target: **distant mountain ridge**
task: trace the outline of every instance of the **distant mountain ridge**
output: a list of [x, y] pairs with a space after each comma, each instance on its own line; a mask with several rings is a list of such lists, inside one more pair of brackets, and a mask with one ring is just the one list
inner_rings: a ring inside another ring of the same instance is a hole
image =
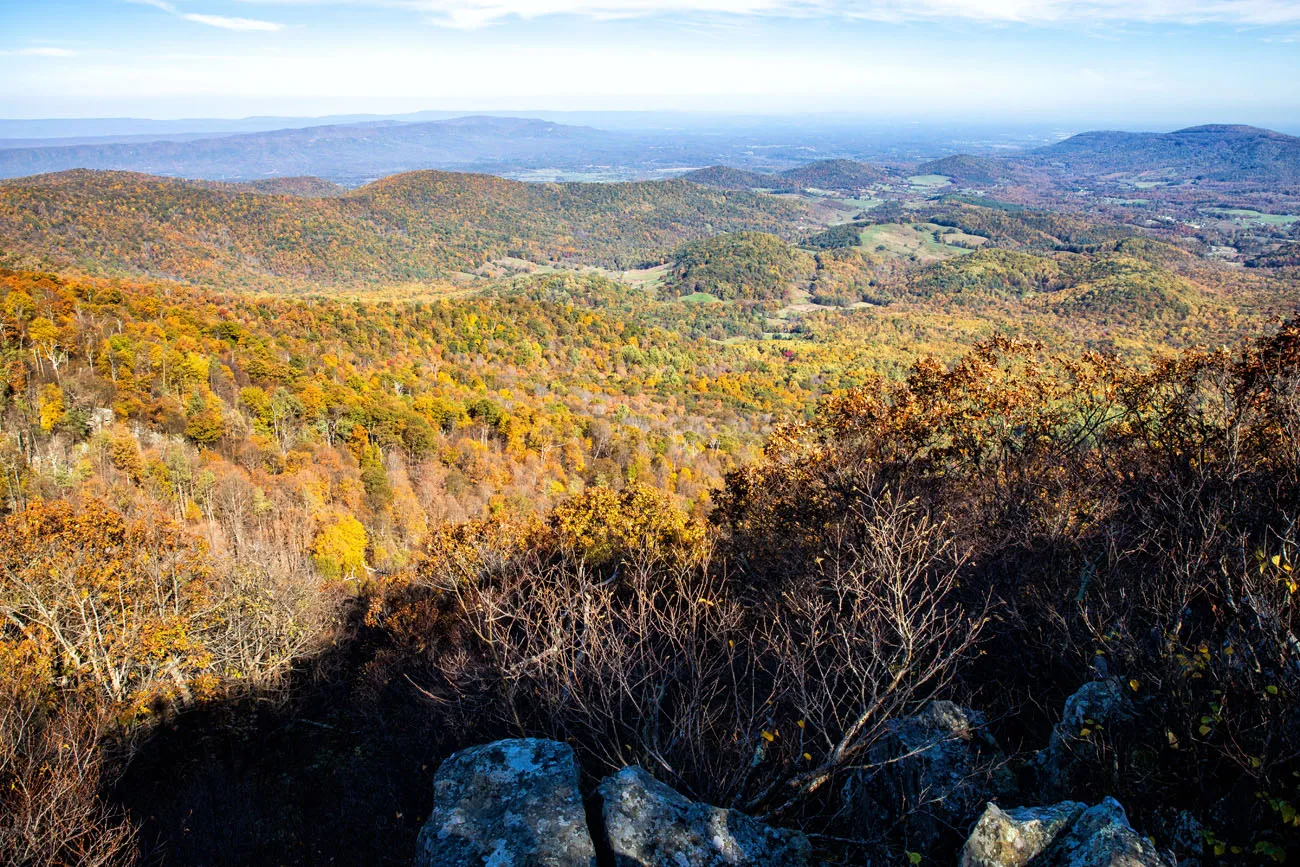
[[1284, 183], [1300, 183], [1300, 138], [1260, 128], [1238, 125], [1205, 125], [1164, 133], [1097, 131], [1081, 133], [1063, 141], [1027, 154], [1016, 160], [1050, 169], [1083, 174], [1130, 173], [1166, 170], [1183, 177], [1196, 177], [1216, 181], [1268, 181]]
[[[808, 186], [849, 189], [875, 177], [879, 170], [846, 160], [830, 160], [803, 166], [811, 150], [802, 146], [799, 132], [776, 130], [767, 132], [781, 142], [756, 151], [746, 134], [712, 136], [681, 129], [606, 129], [517, 116], [477, 115], [417, 121], [373, 120], [214, 135], [179, 132], [167, 139], [146, 137], [99, 141], [36, 143], [0, 142], [0, 178], [27, 177], [81, 168], [141, 173], [215, 181], [252, 181], [284, 176], [312, 176], [353, 187], [391, 174], [425, 169], [523, 175], [534, 169], [556, 169], [582, 175], [620, 169], [643, 177], [687, 166], [725, 161], [769, 171], [796, 166], [778, 185], [790, 189]], [[832, 152], [844, 152], [844, 146], [827, 140], [827, 130], [810, 129], [806, 135]], [[749, 182], [730, 181], [712, 184], [721, 188], [755, 188], [756, 177]], [[820, 176], [799, 176], [813, 170]]]
[[0, 177], [23, 177], [81, 168], [125, 171], [213, 180], [252, 180], [285, 176], [310, 176], [352, 184], [392, 174], [427, 168], [469, 168], [497, 163], [557, 165], [608, 160], [630, 147], [625, 135], [531, 119], [487, 117], [465, 117], [421, 123], [383, 121], [248, 133], [187, 141], [128, 142], [60, 147], [31, 147], [0, 150]]
[[916, 164], [906, 172], [852, 159], [820, 159], [781, 169], [817, 153], [786, 141], [760, 152], [749, 146], [678, 131], [607, 130], [523, 117], [467, 116], [416, 122], [380, 120], [163, 141], [124, 141], [73, 145], [0, 148], [0, 178], [20, 178], [84, 168], [226, 182], [258, 183], [269, 189], [301, 195], [335, 195], [338, 191], [319, 185], [311, 191], [292, 178], [315, 178], [321, 183], [355, 187], [391, 175], [426, 169], [526, 177], [534, 170], [552, 170], [541, 176], [612, 180], [630, 177], [659, 177], [688, 165], [709, 165], [680, 176], [693, 183], [722, 190], [797, 192], [811, 189], [852, 194], [910, 173], [944, 175], [966, 186], [993, 186], [1009, 183], [1072, 181], [1128, 175], [1148, 175], [1152, 179], [1300, 185], [1300, 138], [1248, 126], [1206, 125], [1168, 133], [1089, 131], [1035, 151], [1009, 156], [984, 156], [961, 153]]
[[1286, 184], [1300, 184], [1300, 138], [1269, 130], [1241, 125], [1205, 125], [1164, 133], [1098, 130], [1080, 133], [1054, 144], [1019, 155], [999, 158], [958, 154], [921, 164], [914, 169], [919, 173], [948, 176], [961, 183], [993, 184], [1024, 180], [1027, 172], [1065, 180], [1114, 175], [1164, 174], [1171, 180], [1195, 180]]

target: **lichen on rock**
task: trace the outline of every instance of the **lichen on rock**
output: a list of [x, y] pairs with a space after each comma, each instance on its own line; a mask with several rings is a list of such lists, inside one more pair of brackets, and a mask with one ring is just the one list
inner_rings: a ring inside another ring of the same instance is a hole
[[1086, 807], [1082, 802], [1066, 801], [1055, 805], [1040, 807], [1026, 807], [1004, 810], [996, 804], [990, 803], [972, 831], [962, 850], [960, 862], [961, 867], [1023, 867], [1047, 849], [1061, 833], [1069, 829]]
[[415, 867], [443, 867], [456, 864], [469, 867], [594, 867], [596, 860], [580, 793], [577, 769], [572, 749], [563, 743], [535, 738], [494, 742], [458, 752], [442, 763], [434, 779], [434, 810], [419, 835]]

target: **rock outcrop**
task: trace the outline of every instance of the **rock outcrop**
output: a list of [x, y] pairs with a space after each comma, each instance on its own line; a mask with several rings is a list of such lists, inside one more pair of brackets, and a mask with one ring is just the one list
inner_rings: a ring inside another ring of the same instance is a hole
[[[693, 802], [639, 767], [628, 767], [602, 780], [597, 790], [600, 812], [596, 829], [589, 829], [572, 748], [545, 739], [505, 740], [461, 751], [445, 761], [434, 776], [434, 810], [419, 835], [415, 867], [596, 867], [598, 850], [617, 867], [809, 867], [812, 849], [806, 837], [798, 832], [770, 827], [735, 810]], [[887, 770], [857, 784], [879, 783], [879, 790], [854, 793], [905, 822], [913, 841], [951, 825], [963, 812], [974, 815], [973, 798], [986, 805], [961, 849], [960, 867], [1170, 867], [1156, 846], [1132, 828], [1122, 806], [1111, 797], [1092, 807], [1070, 800], [1047, 806], [1004, 809], [982, 794], [996, 787], [1002, 758], [976, 714], [945, 702], [934, 702], [921, 714], [895, 724], [885, 753], [873, 756]], [[1066, 714], [1090, 714], [1081, 705]]]
[[1062, 833], [1070, 828], [1087, 807], [1084, 803], [1067, 801], [1052, 806], [1023, 808], [1004, 810], [995, 804], [990, 803], [972, 831], [962, 850], [960, 861], [961, 867], [1023, 867], [1048, 849]]
[[639, 768], [630, 766], [605, 779], [599, 787], [605, 830], [617, 867], [725, 867], [745, 865], [775, 867], [803, 867], [808, 864], [810, 849], [807, 839], [795, 832], [772, 828], [736, 811], [693, 802]]
[[419, 834], [415, 867], [481, 867], [595, 867], [595, 851], [588, 829], [573, 751], [565, 744], [549, 740], [524, 739], [500, 741], [460, 751], [443, 762], [434, 778], [434, 810]]
[[961, 867], [1168, 867], [1168, 862], [1153, 845], [1132, 828], [1121, 805], [1114, 798], [1107, 798], [1090, 809], [1077, 802], [1066, 802], [1046, 807], [1005, 810], [991, 803], [974, 828], [962, 851]]
[[934, 846], [946, 829], [964, 829], [990, 798], [1008, 794], [1015, 789], [1014, 777], [1006, 768], [1006, 758], [986, 728], [984, 715], [947, 701], [932, 701], [920, 714], [892, 722], [888, 735], [869, 751], [868, 763], [874, 770], [852, 776], [841, 792], [846, 804], [863, 827], [879, 827], [903, 820], [913, 844], [926, 851]]

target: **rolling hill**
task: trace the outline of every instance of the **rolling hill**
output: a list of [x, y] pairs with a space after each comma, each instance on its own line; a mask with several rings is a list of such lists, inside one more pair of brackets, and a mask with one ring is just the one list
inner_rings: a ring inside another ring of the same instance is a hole
[[940, 175], [949, 177], [958, 183], [995, 184], [1008, 179], [1014, 171], [1014, 165], [1004, 160], [959, 154], [921, 164], [915, 169], [916, 175]]
[[687, 173], [682, 178], [697, 184], [724, 189], [770, 190], [776, 192], [796, 192], [807, 189], [853, 193], [888, 179], [888, 173], [881, 168], [857, 161], [844, 159], [832, 159], [813, 162], [777, 173], [756, 172], [723, 165], [717, 165]]
[[755, 230], [789, 234], [805, 213], [799, 204], [755, 193], [712, 190], [680, 180], [610, 184], [527, 184], [491, 176], [425, 171], [392, 176], [341, 195], [320, 196], [321, 187], [299, 179], [287, 186], [298, 195], [269, 194], [234, 185], [217, 185], [128, 173], [80, 170], [0, 183], [0, 247], [10, 260], [211, 283], [287, 288], [430, 279], [477, 266], [490, 259], [508, 256], [540, 261], [564, 260], [615, 267], [629, 267], [661, 260], [681, 243], [728, 231]]
[[690, 182], [719, 189], [738, 190], [772, 189], [783, 188], [787, 186], [778, 175], [746, 170], [724, 165], [715, 165], [683, 174], [681, 178]]
[[846, 159], [834, 159], [813, 162], [803, 166], [782, 172], [780, 176], [789, 184], [801, 189], [809, 188], [834, 191], [853, 192], [885, 180], [889, 177], [884, 170], [868, 164]]
[[738, 232], [690, 242], [674, 253], [666, 286], [673, 295], [704, 293], [723, 299], [768, 300], [784, 298], [794, 283], [807, 284], [813, 275], [814, 261], [810, 255], [770, 234], [758, 232]]

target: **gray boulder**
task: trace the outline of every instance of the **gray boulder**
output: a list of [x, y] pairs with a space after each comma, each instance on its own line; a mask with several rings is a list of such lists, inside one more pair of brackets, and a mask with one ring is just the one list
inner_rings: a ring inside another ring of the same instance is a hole
[[1028, 807], [1004, 810], [995, 804], [990, 803], [972, 831], [962, 850], [960, 861], [961, 867], [1022, 867], [1044, 852], [1063, 832], [1068, 830], [1087, 807], [1084, 803], [1067, 801], [1055, 805], [1042, 807]]
[[1083, 812], [1068, 832], [1060, 838], [1045, 855], [1044, 867], [1168, 867], [1168, 862], [1150, 842], [1136, 832], [1130, 825], [1123, 807], [1115, 799], [1107, 797], [1098, 805]]
[[577, 769], [572, 749], [566, 744], [548, 740], [524, 739], [500, 741], [464, 750], [443, 761], [434, 779], [434, 810], [419, 834], [415, 867], [445, 867], [450, 864], [471, 867], [594, 867], [596, 860], [579, 789]]
[[965, 830], [990, 798], [1011, 793], [1015, 788], [1014, 776], [1006, 766], [1006, 757], [988, 732], [984, 715], [947, 701], [933, 701], [918, 715], [891, 722], [887, 735], [868, 751], [868, 770], [852, 775], [841, 792], [846, 806], [863, 828], [885, 827], [901, 821], [909, 839], [907, 845], [925, 851], [935, 846], [945, 832]]
[[618, 867], [722, 867], [726, 865], [767, 865], [771, 867], [803, 867], [808, 864], [811, 849], [806, 837], [796, 832], [772, 828], [736, 811], [694, 803], [637, 767], [627, 767], [602, 781], [598, 790], [602, 803], [602, 815], [608, 841]]

